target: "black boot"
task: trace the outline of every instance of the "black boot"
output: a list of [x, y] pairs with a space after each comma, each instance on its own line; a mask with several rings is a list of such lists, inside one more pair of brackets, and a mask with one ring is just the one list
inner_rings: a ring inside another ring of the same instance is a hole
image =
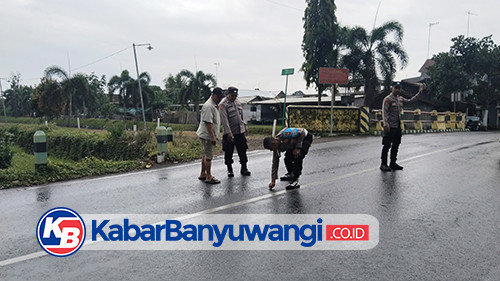
[[380, 169], [381, 170], [385, 172], [387, 172], [391, 171], [391, 169], [388, 165], [387, 167], [387, 164], [381, 164]]
[[231, 164], [227, 165], [227, 173], [228, 177], [234, 177], [234, 174], [233, 169]]
[[241, 165], [241, 169], [240, 171], [241, 175], [246, 176], [250, 176], [251, 174], [251, 173], [247, 168], [247, 167], [246, 163], [242, 164]]
[[403, 167], [399, 165], [395, 162], [392, 162], [389, 167], [393, 170], [403, 170]]

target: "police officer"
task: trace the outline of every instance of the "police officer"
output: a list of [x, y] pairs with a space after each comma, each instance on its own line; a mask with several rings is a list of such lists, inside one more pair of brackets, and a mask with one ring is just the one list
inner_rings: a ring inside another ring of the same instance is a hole
[[275, 137], [266, 137], [263, 142], [264, 148], [273, 151], [273, 156], [271, 176], [271, 182], [269, 185], [269, 189], [274, 188], [277, 177], [281, 152], [285, 152], [285, 165], [287, 172], [284, 176], [279, 179], [282, 181], [288, 181], [291, 183], [286, 188], [286, 190], [292, 190], [300, 187], [299, 178], [302, 173], [303, 165], [303, 159], [307, 154], [313, 140], [312, 135], [304, 128], [284, 128]]
[[227, 166], [227, 171], [228, 177], [234, 177], [233, 167], [232, 169], [234, 147], [236, 146], [241, 166], [240, 173], [245, 176], [250, 176], [251, 174], [247, 167], [248, 158], [247, 157], [246, 152], [248, 148], [246, 137], [247, 131], [247, 126], [243, 118], [243, 109], [241, 103], [237, 98], [238, 94], [238, 89], [234, 87], [229, 87], [225, 98], [219, 103], [221, 121], [223, 128], [223, 139], [222, 143], [225, 154], [225, 163]]
[[[401, 86], [400, 82], [395, 82], [392, 87], [390, 94], [384, 98], [382, 106], [382, 113], [384, 129], [382, 144], [383, 146], [381, 156], [381, 164], [380, 169], [385, 172], [393, 170], [401, 170], [404, 168], [396, 163], [399, 146], [401, 142], [402, 133], [401, 128], [401, 111], [403, 108], [403, 103], [413, 101], [423, 90], [423, 85], [421, 85], [417, 94], [410, 99], [406, 99], [400, 96], [401, 91]], [[387, 162], [388, 152], [390, 148], [391, 152], [390, 159], [391, 161], [388, 167]]]

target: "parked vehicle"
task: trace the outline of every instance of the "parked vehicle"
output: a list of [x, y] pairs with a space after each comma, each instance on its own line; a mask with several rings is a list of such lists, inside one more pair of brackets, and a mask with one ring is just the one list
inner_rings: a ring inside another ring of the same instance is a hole
[[485, 126], [482, 123], [480, 117], [476, 116], [469, 116], [467, 117], [466, 126], [467, 128], [472, 131], [476, 131], [485, 130]]

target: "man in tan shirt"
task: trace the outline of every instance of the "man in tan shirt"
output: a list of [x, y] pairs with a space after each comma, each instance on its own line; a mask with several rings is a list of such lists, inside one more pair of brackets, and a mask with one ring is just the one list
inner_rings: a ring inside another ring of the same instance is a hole
[[200, 123], [196, 135], [199, 137], [203, 147], [204, 153], [201, 164], [201, 172], [199, 178], [209, 184], [217, 184], [221, 181], [211, 175], [211, 161], [213, 157], [213, 150], [216, 145], [216, 141], [220, 132], [220, 117], [218, 105], [224, 96], [221, 88], [217, 87], [213, 89], [211, 97], [204, 103], [201, 110]]

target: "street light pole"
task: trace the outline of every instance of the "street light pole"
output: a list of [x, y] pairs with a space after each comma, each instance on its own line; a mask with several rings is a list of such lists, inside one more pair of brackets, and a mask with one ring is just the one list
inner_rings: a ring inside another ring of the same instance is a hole
[[216, 73], [216, 82], [218, 85], [218, 66], [220, 66], [220, 63], [219, 62], [215, 62], [214, 65], [215, 65]]
[[466, 11], [467, 17], [468, 15], [467, 20], [467, 32], [466, 37], [469, 37], [469, 27], [470, 19], [470, 15], [474, 15], [477, 16], [477, 14], [475, 14], [470, 11]]
[[5, 123], [7, 123], [7, 119], [6, 110], [4, 98], [3, 93], [1, 82], [1, 77], [0, 80], [0, 99], [2, 99], [2, 103], [4, 115]]
[[147, 127], [146, 124], [145, 111], [143, 98], [141, 82], [140, 81], [138, 65], [136, 51], [136, 46], [148, 46], [147, 48], [150, 50], [154, 48], [148, 43], [141, 44], [137, 44], [133, 43], [133, 47], [134, 53], [135, 63], [137, 75], [137, 79], [140, 97], [142, 111], [142, 115], [144, 128], [145, 131]]
[[439, 24], [439, 22], [435, 22], [433, 23], [429, 23], [429, 27], [428, 42], [428, 46], [427, 59], [429, 59], [430, 51], [430, 46], [431, 32], [431, 28], [434, 24], [435, 25]]

